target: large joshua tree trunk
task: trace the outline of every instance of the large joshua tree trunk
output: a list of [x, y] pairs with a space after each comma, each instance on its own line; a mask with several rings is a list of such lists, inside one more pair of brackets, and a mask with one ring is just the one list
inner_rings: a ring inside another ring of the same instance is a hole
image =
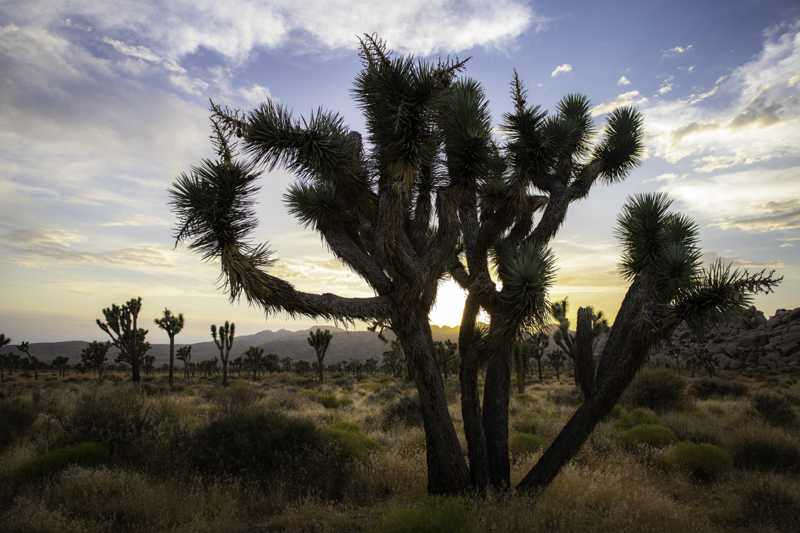
[[169, 361], [169, 374], [168, 378], [169, 386], [173, 388], [174, 382], [174, 374], [173, 376], [175, 348], [174, 336], [170, 336]]
[[433, 343], [431, 331], [425, 310], [419, 310], [393, 320], [395, 331], [406, 355], [413, 365], [415, 381], [419, 395], [420, 407], [425, 429], [428, 476], [428, 491], [433, 494], [450, 494], [462, 492], [468, 485], [467, 467], [448, 407], [442, 377], [433, 357]]
[[509, 413], [508, 413], [511, 388], [511, 356], [514, 340], [511, 335], [502, 335], [494, 321], [490, 328], [491, 344], [484, 388], [483, 419], [484, 430], [486, 434], [487, 452], [490, 482], [493, 487], [504, 490], [510, 486], [510, 468], [508, 440]]

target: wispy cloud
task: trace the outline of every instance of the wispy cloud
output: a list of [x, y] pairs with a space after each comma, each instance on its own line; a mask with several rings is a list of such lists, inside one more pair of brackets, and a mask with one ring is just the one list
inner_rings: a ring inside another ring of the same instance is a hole
[[683, 55], [689, 52], [693, 49], [693, 44], [689, 44], [685, 45], [677, 45], [669, 49], [663, 51], [664, 57], [673, 57]]
[[556, 66], [549, 76], [554, 78], [562, 74], [568, 73], [573, 71], [573, 65], [566, 63]]
[[620, 86], [626, 86], [631, 84], [630, 80], [624, 75], [622, 75], [617, 81], [617, 85]]
[[614, 99], [602, 103], [592, 108], [591, 112], [594, 117], [608, 113], [621, 106], [641, 105], [647, 102], [647, 98], [641, 95], [639, 91], [635, 90], [619, 94]]

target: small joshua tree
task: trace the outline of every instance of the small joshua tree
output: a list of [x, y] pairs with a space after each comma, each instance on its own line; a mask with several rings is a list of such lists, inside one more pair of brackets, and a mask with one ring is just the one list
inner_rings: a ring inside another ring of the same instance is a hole
[[566, 357], [562, 350], [553, 350], [547, 353], [548, 360], [551, 366], [556, 374], [556, 380], [560, 382], [560, 373], [565, 361]]
[[29, 367], [33, 370], [34, 374], [34, 379], [38, 381], [38, 373], [39, 361], [30, 351], [30, 342], [25, 341], [17, 345], [17, 349], [24, 354], [27, 358], [28, 363]]
[[457, 344], [456, 344], [449, 340], [442, 341], [438, 341], [434, 343], [434, 356], [442, 374], [444, 381], [447, 381], [449, 375], [457, 372], [458, 366], [458, 353]]
[[175, 348], [175, 336], [184, 328], [184, 318], [182, 314], [174, 315], [170, 310], [165, 308], [162, 317], [155, 319], [155, 324], [160, 328], [166, 332], [169, 338], [170, 345], [169, 352], [169, 374], [168, 380], [171, 388], [174, 384], [173, 379]]
[[145, 375], [150, 375], [153, 371], [155, 367], [155, 356], [151, 355], [145, 355], [143, 359], [143, 368]]
[[324, 379], [324, 359], [331, 340], [333, 336], [329, 330], [324, 330], [318, 329], [314, 331], [310, 331], [307, 340], [308, 344], [313, 348], [316, 354], [319, 383], [323, 383]]
[[539, 331], [524, 333], [518, 343], [518, 345], [528, 358], [528, 360], [533, 359], [537, 361], [537, 370], [539, 382], [543, 382], [542, 360], [545, 354], [545, 350], [549, 342], [549, 338], [546, 332]]
[[11, 342], [11, 339], [7, 337], [3, 334], [0, 334], [0, 382], [5, 381], [5, 371], [7, 367], [10, 371], [11, 362], [11, 358], [9, 354], [2, 352], [3, 348]]
[[84, 368], [96, 370], [97, 374], [98, 380], [102, 379], [107, 361], [107, 353], [112, 343], [104, 342], [92, 341], [87, 347], [82, 350], [81, 355], [81, 364]]
[[212, 325], [210, 329], [212, 338], [220, 353], [220, 360], [222, 364], [223, 380], [223, 386], [228, 386], [228, 365], [230, 354], [234, 340], [235, 332], [235, 324], [226, 321], [223, 326]]
[[59, 356], [54, 358], [51, 364], [54, 369], [56, 369], [58, 376], [64, 378], [68, 365], [70, 359], [64, 356], [63, 356]]
[[176, 356], [178, 360], [183, 362], [184, 366], [184, 378], [187, 384], [191, 381], [191, 376], [190, 369], [192, 356], [191, 352], [192, 348], [189, 344], [178, 348]]
[[251, 346], [247, 350], [244, 355], [245, 366], [251, 371], [253, 380], [256, 380], [258, 376], [258, 372], [262, 364], [262, 360], [264, 355], [264, 350], [263, 348]]
[[120, 351], [115, 361], [130, 365], [133, 383], [139, 383], [141, 379], [140, 374], [145, 355], [150, 348], [150, 344], [145, 340], [148, 331], [138, 327], [138, 316], [141, 310], [142, 298], [135, 298], [120, 306], [114, 304], [110, 307], [102, 310], [106, 322], [97, 319], [95, 323], [110, 337], [112, 344]]

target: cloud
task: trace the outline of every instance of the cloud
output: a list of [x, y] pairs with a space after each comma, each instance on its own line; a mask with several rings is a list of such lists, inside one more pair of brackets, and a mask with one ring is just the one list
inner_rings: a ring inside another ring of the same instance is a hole
[[617, 81], [617, 85], [620, 86], [626, 86], [631, 84], [630, 80], [624, 75], [622, 75]]
[[642, 96], [639, 91], [634, 90], [617, 95], [614, 99], [597, 105], [590, 111], [594, 117], [608, 113], [621, 106], [642, 105], [648, 101], [647, 97]]
[[239, 88], [239, 93], [244, 100], [251, 106], [256, 106], [261, 104], [268, 100], [273, 100], [274, 98], [268, 88], [258, 84], [254, 84], [248, 87]]
[[668, 82], [666, 82], [661, 85], [657, 91], [658, 96], [663, 96], [671, 92], [673, 88], [673, 84]]
[[672, 48], [663, 51], [663, 57], [673, 57], [682, 55], [687, 53], [693, 49], [693, 44], [688, 44], [686, 45], [678, 45]]
[[751, 232], [786, 231], [800, 229], [800, 167], [783, 169], [746, 170], [718, 175], [706, 178], [698, 176], [688, 179], [667, 181], [660, 190], [668, 193], [704, 222], [721, 229], [735, 229]]
[[766, 33], [763, 49], [755, 58], [716, 80], [712, 88], [694, 93], [685, 98], [671, 99], [662, 98], [647, 105], [644, 110], [649, 153], [672, 163], [687, 161], [698, 172], [711, 172], [734, 168], [741, 165], [751, 165], [800, 157], [800, 92], [789, 83], [800, 69], [800, 24], [795, 23], [779, 31]]
[[209, 0], [178, 0], [167, 3], [149, 0], [132, 3], [121, 0], [85, 0], [81, 1], [43, 0], [34, 3], [27, 0], [12, 0], [6, 11], [12, 19], [45, 26], [68, 19], [82, 19], [114, 38], [125, 33], [135, 32], [147, 41], [136, 46], [146, 46], [162, 57], [180, 58], [205, 48], [239, 62], [247, 58], [252, 51], [261, 48], [273, 49], [286, 46], [314, 46], [329, 49], [353, 49], [356, 34], [375, 32], [403, 51], [422, 54], [463, 51], [473, 47], [502, 45], [518, 37], [530, 28], [537, 32], [545, 27], [547, 19], [534, 11], [528, 3], [521, 0], [497, 0], [491, 3], [480, 0], [410, 0], [400, 3], [390, 0], [355, 2], [351, 0], [273, 0], [267, 3], [257, 0], [231, 0], [225, 3]]
[[562, 74], [572, 72], [573, 68], [571, 64], [566, 64], [566, 63], [557, 66], [551, 73], [551, 77], [556, 77]]

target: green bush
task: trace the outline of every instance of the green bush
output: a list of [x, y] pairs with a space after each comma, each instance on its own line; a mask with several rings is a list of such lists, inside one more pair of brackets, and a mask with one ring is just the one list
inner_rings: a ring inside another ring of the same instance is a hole
[[205, 474], [222, 477], [231, 476], [260, 483], [284, 483], [290, 491], [328, 498], [339, 498], [346, 486], [356, 458], [347, 447], [306, 420], [291, 418], [276, 412], [249, 412], [218, 419], [196, 432], [190, 452], [190, 459], [193, 466]]
[[98, 389], [80, 398], [67, 424], [67, 428], [72, 434], [73, 441], [96, 441], [108, 445], [115, 454], [130, 448], [133, 443], [138, 440], [151, 424], [148, 411], [145, 406], [145, 397], [134, 388], [125, 386], [117, 386]]
[[748, 395], [748, 387], [741, 383], [716, 377], [706, 377], [695, 380], [690, 387], [691, 394], [696, 397], [701, 399], [705, 399], [716, 396], [741, 397]]
[[352, 400], [348, 398], [339, 398], [335, 393], [329, 392], [319, 392], [311, 394], [311, 398], [318, 403], [327, 409], [337, 409], [341, 407], [352, 405]]
[[53, 449], [36, 457], [17, 471], [15, 479], [19, 482], [25, 482], [50, 477], [64, 470], [70, 466], [96, 466], [108, 462], [110, 458], [110, 451], [108, 447], [102, 444], [94, 442], [84, 442], [74, 446]]
[[669, 369], [645, 369], [640, 372], [629, 386], [624, 397], [627, 404], [637, 407], [644, 407], [659, 411], [663, 411], [683, 407], [686, 403], [686, 383], [684, 379]]
[[761, 416], [766, 421], [771, 425], [780, 426], [785, 426], [793, 424], [796, 420], [797, 416], [793, 409], [789, 400], [784, 396], [770, 392], [763, 391], [755, 394], [752, 398], [751, 403], [753, 407]]
[[537, 435], [530, 433], [518, 431], [514, 431], [512, 434], [509, 442], [511, 453], [515, 455], [524, 455], [533, 453], [542, 448], [544, 444], [544, 440]]
[[615, 423], [615, 427], [620, 430], [626, 430], [641, 425], [658, 425], [663, 424], [659, 418], [652, 410], [644, 408], [637, 408], [630, 411], [621, 413]]
[[674, 468], [686, 471], [694, 478], [701, 481], [716, 481], [732, 470], [733, 462], [729, 453], [724, 449], [714, 445], [705, 443], [699, 444], [684, 441], [677, 444], [665, 452], [664, 459], [667, 464]]
[[737, 467], [750, 470], [800, 472], [800, 446], [795, 441], [776, 429], [774, 432], [742, 432], [733, 436], [729, 446], [733, 456], [734, 462]]
[[343, 422], [339, 422], [327, 427], [326, 432], [352, 455], [358, 458], [363, 459], [378, 448], [378, 444], [362, 432], [360, 428], [354, 424]]
[[660, 424], [643, 424], [624, 431], [619, 435], [619, 439], [622, 445], [629, 448], [634, 448], [642, 446], [647, 446], [655, 448], [659, 448], [667, 446], [675, 442], [676, 438], [672, 430]]
[[13, 402], [5, 401], [0, 404], [0, 449], [9, 445], [23, 433], [29, 429], [35, 420], [34, 414], [30, 408], [18, 402]]
[[513, 426], [514, 430], [524, 433], [535, 434], [540, 433], [542, 428], [540, 421], [533, 417], [526, 417], [513, 421]]
[[395, 508], [385, 513], [378, 522], [377, 526], [371, 530], [377, 533], [477, 533], [476, 516], [466, 501], [460, 498], [444, 497], [430, 497], [420, 504], [412, 506]]
[[416, 427], [422, 426], [422, 419], [419, 401], [416, 396], [405, 396], [384, 407], [382, 411], [382, 426], [384, 430], [397, 426]]

